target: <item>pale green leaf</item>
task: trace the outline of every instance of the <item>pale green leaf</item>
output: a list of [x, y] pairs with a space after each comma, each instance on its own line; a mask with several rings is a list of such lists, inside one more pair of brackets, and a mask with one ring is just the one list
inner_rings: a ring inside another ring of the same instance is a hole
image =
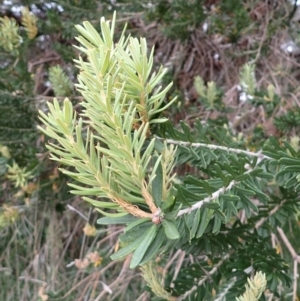
[[129, 224], [131, 223], [139, 220], [138, 218], [133, 216], [126, 213], [126, 214], [120, 217], [104, 217], [100, 218], [97, 220], [97, 224], [104, 225], [121, 224]]

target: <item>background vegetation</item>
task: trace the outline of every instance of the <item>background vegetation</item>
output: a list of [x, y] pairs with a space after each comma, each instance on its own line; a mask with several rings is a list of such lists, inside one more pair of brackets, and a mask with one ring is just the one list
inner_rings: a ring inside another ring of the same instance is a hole
[[[259, 150], [271, 135], [279, 142], [287, 140], [297, 153], [299, 149], [298, 131], [300, 126], [299, 85], [299, 29], [296, 6], [288, 1], [211, 1], [207, 0], [181, 1], [94, 1], [66, 0], [50, 1], [4, 1], [1, 6], [0, 35], [0, 172], [1, 179], [0, 196], [0, 300], [149, 300], [153, 295], [138, 272], [129, 268], [129, 258], [121, 262], [110, 260], [110, 255], [119, 248], [117, 238], [123, 227], [116, 225], [105, 227], [95, 224], [99, 215], [78, 197], [70, 195], [66, 177], [58, 172], [57, 165], [48, 159], [49, 155], [44, 145], [46, 138], [38, 129], [37, 110], [46, 111], [46, 102], [56, 96], [60, 101], [67, 95], [77, 110], [81, 96], [74, 87], [78, 70], [74, 66], [73, 59], [78, 57], [79, 51], [72, 45], [78, 45], [75, 38], [78, 34], [74, 26], [88, 20], [100, 31], [100, 16], [110, 19], [114, 10], [118, 11], [117, 36], [127, 21], [129, 31], [134, 36], [146, 36], [149, 45], [155, 45], [155, 66], [162, 64], [168, 68], [165, 84], [173, 80], [175, 84], [167, 97], [178, 96], [176, 103], [165, 113], [178, 128], [181, 119], [193, 129], [198, 119], [202, 125], [223, 127], [237, 144], [253, 151]], [[300, 248], [299, 197], [297, 191], [270, 186], [268, 192], [272, 200], [266, 211], [272, 213], [270, 218], [261, 216], [254, 220], [258, 228], [267, 221], [270, 228], [275, 229], [270, 237], [266, 237], [266, 244], [237, 235], [238, 239], [249, 240], [249, 258], [264, 250], [282, 262], [286, 273], [270, 283], [267, 292], [261, 297], [276, 300], [296, 300], [300, 295], [296, 277]], [[208, 243], [199, 240], [197, 244], [170, 253], [167, 258], [157, 258], [156, 274], [162, 277], [169, 292], [184, 293], [186, 275], [208, 282], [206, 292], [199, 300], [219, 300], [226, 296], [229, 301], [242, 293], [244, 287], [236, 283], [234, 289], [225, 286], [225, 295], [216, 294], [210, 282], [217, 282], [212, 272], [218, 263], [212, 261], [200, 251], [210, 252]], [[180, 177], [187, 174], [200, 176], [191, 156], [188, 164], [179, 164], [176, 171]], [[247, 216], [242, 213], [238, 216], [241, 224], [247, 224]], [[201, 261], [201, 272], [191, 275], [191, 266], [198, 268]], [[262, 228], [261, 236], [268, 231]], [[242, 265], [233, 268], [244, 270]]]

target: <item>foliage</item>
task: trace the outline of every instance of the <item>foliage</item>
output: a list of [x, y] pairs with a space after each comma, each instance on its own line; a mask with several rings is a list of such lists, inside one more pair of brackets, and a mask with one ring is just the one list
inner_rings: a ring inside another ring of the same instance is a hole
[[[152, 73], [153, 51], [147, 56], [146, 40], [121, 37], [117, 43], [113, 41], [115, 18], [110, 25], [101, 18], [101, 35], [87, 22], [77, 28], [82, 35], [78, 39], [82, 46], [78, 47], [86, 57], [87, 61], [80, 58], [76, 62], [80, 71], [78, 88], [84, 98], [79, 119], [73, 115], [72, 103], [66, 98], [62, 108], [57, 100], [50, 104], [48, 116], [40, 110], [40, 118], [46, 127], [40, 129], [57, 142], [47, 144], [53, 160], [68, 166], [73, 166], [75, 170], [60, 169], [66, 174], [74, 178], [81, 185], [70, 183], [72, 193], [85, 196], [82, 198], [94, 205], [105, 217], [99, 219], [98, 223], [103, 225], [116, 224], [127, 224], [120, 238], [122, 248], [110, 257], [114, 260], [120, 259], [133, 252], [130, 268], [146, 264], [160, 254], [167, 254], [174, 249], [184, 249], [187, 253], [195, 256], [204, 252], [212, 263], [210, 267], [189, 266], [180, 272], [174, 289], [168, 288], [170, 295], [154, 283], [148, 283], [159, 296], [170, 300], [201, 299], [212, 298], [212, 291], [232, 298], [242, 293], [241, 288], [247, 281], [247, 274], [253, 270], [265, 273], [269, 290], [278, 295], [278, 283], [288, 286], [292, 281], [287, 274], [287, 265], [269, 244], [270, 234], [263, 224], [267, 222], [264, 209], [271, 203], [270, 192], [267, 187], [271, 182], [285, 189], [298, 190], [299, 155], [286, 141], [282, 147], [273, 137], [267, 141], [263, 150], [258, 152], [251, 152], [245, 149], [245, 141], [235, 141], [227, 128], [203, 126], [200, 121], [196, 121], [192, 129], [182, 121], [178, 130], [164, 118], [157, 118], [157, 114], [166, 109], [170, 104], [162, 104], [170, 85], [163, 90], [156, 87], [165, 72], [161, 67], [157, 73]], [[253, 76], [254, 67], [246, 64], [240, 73], [244, 91], [254, 96], [256, 92]], [[199, 171], [198, 175], [170, 176], [175, 165], [190, 164]], [[216, 87], [211, 82], [206, 90], [199, 77], [196, 81], [198, 92], [213, 104]], [[224, 273], [227, 279], [232, 278], [229, 289], [222, 284], [223, 279], [220, 273]], [[299, 200], [295, 200], [291, 213], [296, 214]], [[215, 279], [212, 284], [204, 274], [211, 274]], [[192, 278], [187, 281], [180, 280], [181, 274]], [[248, 223], [239, 222], [241, 213]], [[150, 273], [149, 267], [144, 267], [145, 276]], [[265, 290], [263, 285], [258, 294]], [[247, 287], [245, 296], [250, 294]], [[235, 260], [230, 259], [234, 254]]]
[[264, 291], [266, 286], [266, 279], [265, 275], [259, 272], [255, 276], [252, 280], [248, 279], [248, 284], [246, 287], [246, 292], [241, 297], [237, 298], [238, 301], [255, 300], [259, 300], [260, 297]]
[[300, 125], [300, 113], [299, 108], [296, 107], [289, 110], [284, 114], [280, 116], [275, 118], [274, 122], [275, 126], [281, 131], [284, 132], [288, 132], [295, 128], [298, 128]]
[[36, 23], [37, 23], [37, 19], [36, 16], [29, 11], [28, 7], [27, 7], [22, 10], [22, 24], [24, 27], [26, 31], [27, 35], [29, 39], [34, 39], [36, 36], [38, 32], [38, 29]]
[[217, 89], [215, 82], [208, 82], [206, 87], [203, 80], [200, 76], [196, 76], [195, 79], [194, 83], [196, 91], [200, 98], [199, 101], [204, 105], [205, 109], [213, 111], [214, 110], [221, 111], [224, 109], [224, 105], [222, 102], [222, 93], [220, 93]]
[[[298, 85], [297, 57], [285, 52], [284, 42], [297, 32], [297, 26], [287, 26], [289, 4], [257, 1], [160, 1], [55, 1], [51, 2], [26, 0], [27, 9], [1, 11], [1, 34], [10, 40], [8, 44], [2, 39], [0, 65], [0, 165], [1, 187], [0, 198], [1, 256], [0, 299], [11, 301], [24, 298], [44, 300], [143, 300], [227, 300], [255, 298], [250, 292], [253, 282], [248, 281], [264, 273], [267, 283], [260, 288], [260, 283], [255, 282], [262, 299], [296, 300], [299, 290], [297, 275], [299, 252], [299, 139], [297, 135]], [[119, 22], [99, 21], [99, 14], [111, 19], [114, 8], [118, 11]], [[40, 117], [49, 126], [37, 132], [37, 109], [41, 110]], [[145, 282], [131, 267], [140, 266]], [[129, 38], [128, 30], [135, 36], [146, 35], [146, 39]], [[49, 152], [56, 163], [47, 161]], [[70, 196], [66, 182], [76, 196]], [[128, 22], [127, 30], [122, 30], [124, 21]], [[73, 57], [78, 70], [72, 69]], [[50, 151], [44, 149], [44, 140]], [[160, 61], [167, 68], [159, 67]], [[58, 98], [52, 101], [53, 93]], [[59, 173], [56, 162], [63, 173]], [[82, 196], [87, 202], [80, 202]]]
[[[145, 149], [145, 141], [151, 133], [150, 125], [166, 122], [164, 118], [153, 118], [160, 112], [168, 107], [171, 103], [163, 105], [164, 98], [171, 85], [162, 90], [156, 87], [165, 72], [162, 68], [156, 73], [150, 73], [153, 62], [153, 50], [147, 61], [147, 46], [145, 40], [127, 39], [122, 35], [115, 48], [113, 40], [114, 19], [110, 29], [108, 21], [101, 20], [102, 37], [98, 36], [89, 22], [85, 22], [84, 27], [76, 26], [83, 36], [78, 38], [83, 47], [78, 48], [88, 56], [88, 64], [81, 59], [76, 62], [81, 70], [78, 87], [87, 101], [82, 103], [84, 109], [78, 124], [73, 116], [73, 109], [70, 101], [64, 100], [64, 109], [60, 110], [58, 101], [49, 106], [51, 114], [46, 115], [40, 110], [41, 118], [47, 129], [41, 131], [60, 142], [60, 147], [53, 144], [47, 146], [52, 153], [52, 159], [67, 165], [75, 167], [75, 172], [63, 169], [64, 173], [73, 177], [84, 185], [70, 184], [75, 190], [70, 191], [75, 194], [84, 195], [84, 199], [95, 205], [99, 211], [106, 215], [103, 209], [116, 209], [117, 214], [107, 213], [108, 216], [122, 217], [128, 213], [141, 218], [146, 222], [150, 219], [160, 225], [161, 210], [158, 209], [163, 200], [173, 199], [170, 193], [170, 171], [172, 167], [173, 148], [168, 149], [164, 147], [153, 156], [155, 139], [150, 140]], [[143, 239], [149, 246], [159, 230], [158, 226], [152, 225]], [[163, 222], [166, 235], [172, 237], [176, 229], [172, 222], [167, 220]], [[91, 195], [113, 199], [114, 204], [91, 199]], [[90, 125], [85, 135], [86, 143], [82, 137], [82, 127], [84, 123]], [[142, 261], [143, 256], [137, 255], [139, 259], [132, 258], [132, 267], [136, 266]], [[137, 242], [130, 250], [140, 251]], [[149, 164], [154, 164], [152, 171], [148, 175]], [[146, 205], [152, 214], [139, 207]], [[159, 170], [161, 174], [158, 183], [156, 178]], [[73, 137], [76, 132], [76, 141]]]
[[249, 15], [242, 1], [235, 1], [234, 4], [229, 0], [221, 1], [215, 5], [214, 4], [210, 5], [208, 1], [202, 0], [188, 1], [178, 0], [173, 2], [165, 1], [154, 1], [150, 4], [149, 4], [147, 16], [150, 20], [160, 20], [162, 30], [165, 35], [173, 39], [177, 39], [186, 40], [190, 35], [196, 31], [199, 26], [207, 21], [207, 17], [209, 17], [209, 30], [215, 33], [221, 33], [227, 35], [230, 40], [237, 42], [243, 31], [248, 27], [250, 22]]
[[52, 66], [49, 70], [49, 79], [53, 89], [56, 96], [70, 96], [72, 93], [72, 85], [70, 80], [59, 65], [55, 66]]
[[7, 17], [5, 17], [0, 19], [0, 35], [1, 45], [0, 43], [1, 48], [8, 52], [14, 52], [20, 46], [21, 38], [18, 33], [18, 27], [15, 20]]
[[[155, 1], [152, 3], [148, 13], [148, 18], [154, 20], [160, 20], [163, 26], [162, 27], [164, 33], [171, 38], [176, 39], [174, 38], [186, 39], [189, 34], [195, 30], [205, 19], [205, 13], [203, 8], [204, 2], [203, 0], [190, 1], [190, 2], [180, 0], [173, 3], [165, 0], [163, 1]], [[178, 22], [173, 22], [175, 18]]]

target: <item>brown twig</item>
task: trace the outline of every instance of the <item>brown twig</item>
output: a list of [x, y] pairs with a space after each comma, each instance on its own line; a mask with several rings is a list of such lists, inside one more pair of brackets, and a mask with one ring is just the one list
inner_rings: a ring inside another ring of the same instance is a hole
[[277, 230], [280, 235], [281, 238], [285, 244], [287, 248], [292, 256], [292, 258], [298, 262], [299, 264], [300, 262], [300, 255], [297, 254], [290, 242], [286, 236], [283, 230], [281, 229], [283, 228], [277, 227]]
[[68, 209], [75, 212], [82, 218], [87, 222], [89, 221], [87, 217], [82, 213], [78, 210], [72, 206], [68, 204], [67, 205]]
[[294, 260], [294, 271], [293, 276], [294, 274], [293, 291], [293, 299], [291, 300], [296, 301], [297, 299], [297, 287], [298, 269], [298, 263], [300, 263], [300, 256], [298, 255], [288, 239], [284, 232], [282, 228], [278, 227], [277, 226], [277, 230], [281, 238], [289, 251], [291, 255]]

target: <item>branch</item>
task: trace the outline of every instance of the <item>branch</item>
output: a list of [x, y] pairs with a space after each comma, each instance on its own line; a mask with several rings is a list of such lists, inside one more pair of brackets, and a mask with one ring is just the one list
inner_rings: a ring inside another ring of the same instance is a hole
[[299, 264], [300, 262], [300, 257], [296, 252], [288, 239], [285, 234], [282, 228], [281, 228], [277, 226], [277, 230], [286, 246], [292, 256], [292, 258], [298, 262]]
[[68, 204], [67, 205], [68, 209], [75, 212], [87, 222], [89, 221], [87, 217], [82, 213], [78, 210], [72, 206]]
[[234, 180], [232, 181], [231, 181], [227, 187], [223, 187], [216, 191], [210, 196], [196, 203], [190, 207], [183, 209], [178, 212], [177, 217], [179, 217], [185, 214], [191, 213], [193, 211], [199, 209], [203, 206], [204, 203], [207, 203], [213, 200], [218, 198], [219, 196], [227, 191], [231, 190], [234, 185], [240, 182]]
[[183, 300], [193, 292], [213, 275], [224, 262], [225, 261], [229, 258], [231, 254], [229, 253], [228, 253], [216, 264], [214, 268], [203, 277], [201, 278], [197, 284], [198, 285], [195, 285], [188, 291], [183, 295], [177, 298], [176, 301], [181, 301]]
[[[203, 206], [204, 203], [207, 203], [213, 200], [218, 198], [219, 196], [227, 191], [231, 190], [233, 186], [239, 183], [241, 181], [232, 180], [227, 187], [222, 187], [218, 190], [213, 193], [212, 194], [212, 195], [207, 197], [204, 199], [185, 209], [180, 210], [177, 215], [177, 217], [179, 217], [185, 214], [191, 213], [193, 211], [199, 209]], [[253, 171], [254, 168], [249, 168], [249, 170], [244, 174], [248, 174]]]
[[299, 277], [298, 272], [298, 267], [299, 257], [297, 262], [297, 260], [294, 260], [294, 272], [293, 276], [294, 280], [293, 287], [293, 301], [294, 301], [298, 300], [297, 295], [297, 278]]
[[261, 56], [261, 51], [265, 41], [268, 37], [268, 31], [269, 27], [268, 26], [270, 22], [271, 18], [272, 20], [273, 14], [271, 13], [267, 15], [266, 20], [266, 24], [263, 25], [264, 29], [263, 34], [260, 41], [259, 46], [257, 50], [256, 56], [253, 61], [248, 62], [255, 65]]
[[262, 151], [254, 152], [239, 149], [226, 147], [213, 144], [198, 143], [194, 143], [181, 141], [170, 139], [166, 139], [156, 136], [157, 139], [166, 141], [166, 143], [171, 144], [183, 146], [188, 146], [197, 148], [204, 147], [202, 148], [207, 148], [213, 150], [219, 150], [240, 154], [244, 154], [251, 157], [256, 157], [261, 161], [264, 159], [270, 160], [271, 158], [268, 156], [262, 154]]
[[261, 224], [263, 224], [267, 221], [269, 217], [275, 214], [287, 201], [288, 200], [283, 200], [281, 203], [276, 206], [269, 212], [267, 217], [265, 217], [260, 220], [255, 224], [255, 228], [257, 229], [263, 225]]
[[228, 292], [234, 285], [237, 279], [236, 278], [235, 276], [229, 283], [222, 293], [220, 293], [214, 301], [219, 301], [226, 300], [225, 297]]
[[277, 230], [281, 238], [292, 256], [292, 257], [294, 260], [294, 271], [293, 276], [294, 280], [293, 285], [293, 299], [291, 300], [296, 301], [297, 299], [297, 278], [299, 277], [298, 272], [298, 263], [300, 263], [300, 257], [296, 252], [288, 239], [285, 234], [282, 228], [281, 228], [277, 226]]
[[[196, 147], [203, 147], [208, 148], [213, 150], [216, 149], [240, 154], [244, 154], [253, 157], [257, 157], [259, 162], [265, 159], [269, 160], [271, 158], [265, 155], [263, 155], [261, 151], [260, 151], [256, 153], [239, 149], [225, 147], [212, 144], [199, 143], [195, 143], [179, 141], [171, 139], [164, 139], [160, 137], [156, 136], [157, 140], [164, 140], [166, 143], [171, 144], [187, 146]], [[210, 196], [200, 201], [188, 208], [179, 211], [177, 215], [177, 217], [179, 217], [185, 214], [187, 214], [202, 207], [204, 203], [207, 203], [217, 198], [222, 194], [231, 189], [235, 185], [240, 182], [238, 181], [232, 180], [227, 187], [223, 187], [216, 191]], [[253, 169], [249, 169], [245, 174], [253, 171]]]

